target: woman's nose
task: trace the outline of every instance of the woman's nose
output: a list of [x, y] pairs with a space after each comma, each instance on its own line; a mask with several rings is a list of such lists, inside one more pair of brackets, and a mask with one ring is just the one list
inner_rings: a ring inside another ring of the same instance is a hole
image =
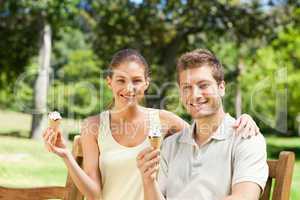
[[132, 83], [128, 83], [127, 87], [127, 91], [130, 92], [134, 92], [135, 89]]

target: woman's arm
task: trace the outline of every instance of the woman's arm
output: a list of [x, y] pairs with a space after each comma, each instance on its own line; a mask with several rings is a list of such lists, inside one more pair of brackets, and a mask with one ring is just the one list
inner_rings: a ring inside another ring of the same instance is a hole
[[175, 133], [179, 132], [183, 129], [190, 126], [189, 125], [185, 120], [184, 120], [175, 114], [169, 111], [164, 110], [160, 110], [160, 118], [162, 129], [162, 130], [164, 133], [165, 137], [167, 137]]
[[75, 160], [71, 153], [63, 143], [65, 143], [61, 131], [58, 135], [58, 139], [56, 144], [51, 144], [51, 130], [47, 129], [46, 133], [44, 135], [44, 139], [47, 145], [51, 151], [61, 157], [64, 161], [67, 167], [71, 177], [75, 184], [83, 195], [87, 197], [88, 200], [99, 200], [101, 197], [101, 184], [99, 164], [98, 162], [100, 153], [98, 147], [97, 139], [99, 123], [99, 116], [89, 117], [91, 118], [86, 119], [82, 125], [81, 136], [81, 141], [84, 159], [83, 164], [84, 169], [81, 169]]
[[[181, 118], [175, 114], [171, 112], [164, 110], [160, 110], [160, 119], [162, 127], [162, 131], [164, 132], [166, 138], [167, 137], [171, 135], [180, 131], [186, 127], [189, 127], [189, 124]], [[246, 138], [254, 136], [260, 133], [259, 129], [257, 125], [251, 116], [247, 114], [242, 114], [236, 121], [233, 127], [234, 128], [236, 129], [236, 134], [242, 137], [242, 138]]]

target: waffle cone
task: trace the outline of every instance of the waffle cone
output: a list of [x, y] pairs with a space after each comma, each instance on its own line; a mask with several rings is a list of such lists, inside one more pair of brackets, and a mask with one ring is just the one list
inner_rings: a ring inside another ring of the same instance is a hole
[[161, 145], [161, 137], [159, 136], [149, 136], [148, 138], [151, 145], [154, 149], [159, 149]]
[[60, 120], [51, 120], [50, 118], [49, 122], [49, 126], [55, 130], [58, 129], [58, 128], [60, 124]]

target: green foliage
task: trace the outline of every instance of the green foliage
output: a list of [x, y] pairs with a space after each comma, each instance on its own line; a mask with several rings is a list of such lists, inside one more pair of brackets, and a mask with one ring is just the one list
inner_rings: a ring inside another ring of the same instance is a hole
[[76, 50], [69, 54], [68, 63], [61, 68], [58, 72], [58, 75], [54, 81], [53, 86], [49, 95], [52, 99], [49, 102], [49, 109], [52, 110], [57, 109], [64, 112], [65, 114], [83, 117], [92, 114], [98, 113], [104, 109], [111, 101], [111, 95], [106, 85], [104, 73], [99, 66], [101, 66], [101, 62], [96, 57], [91, 50]]
[[97, 1], [93, 1], [93, 12], [90, 13], [95, 19], [99, 19], [94, 27], [95, 36], [93, 44], [96, 54], [107, 62], [108, 62], [115, 51], [127, 47], [131, 47], [139, 49], [155, 69], [156, 75], [154, 74], [153, 80], [157, 83], [175, 80], [175, 58], [181, 53], [188, 50], [201, 47], [211, 47], [211, 39], [216, 39], [223, 35], [233, 35], [235, 40], [240, 42], [246, 39], [262, 35], [272, 23], [266, 20], [270, 17], [261, 10], [259, 6], [250, 4], [230, 4], [219, 1], [167, 1], [163, 3], [156, 1], [144, 1], [139, 4], [129, 1], [113, 1], [109, 2]]
[[[274, 75], [280, 66], [286, 66], [288, 74], [288, 80], [279, 84], [269, 84], [268, 92], [263, 92], [256, 96], [257, 102], [262, 102], [255, 107], [255, 111], [262, 113], [271, 121], [264, 129], [275, 124], [274, 110], [276, 106], [275, 95], [275, 90], [284, 91], [285, 85], [288, 85], [288, 122], [289, 130], [295, 130], [294, 120], [299, 111], [298, 94], [299, 68], [299, 5], [294, 1], [287, 1], [265, 5], [261, 2], [255, 1], [240, 2], [236, 1], [143, 1], [138, 3], [130, 0], [103, 1], [99, 0], [43, 1], [26, 0], [22, 1], [11, 0], [2, 2], [0, 10], [0, 36], [7, 39], [0, 41], [0, 48], [8, 51], [0, 51], [1, 81], [8, 87], [1, 86], [0, 98], [1, 106], [18, 109], [17, 105], [12, 103], [14, 94], [19, 100], [18, 104], [25, 104], [29, 110], [32, 106], [31, 96], [37, 65], [36, 56], [38, 48], [38, 39], [42, 25], [46, 22], [51, 25], [53, 32], [53, 46], [51, 84], [48, 105], [50, 109], [58, 109], [71, 116], [85, 116], [102, 111], [111, 100], [111, 95], [106, 86], [103, 74], [112, 56], [117, 50], [130, 47], [138, 49], [147, 58], [152, 70], [152, 84], [149, 90], [147, 105], [151, 107], [159, 107], [173, 110], [183, 117], [187, 116], [178, 102], [178, 96], [175, 79], [176, 75], [175, 64], [176, 58], [183, 52], [197, 48], [207, 48], [215, 52], [224, 65], [227, 84], [224, 102], [226, 111], [234, 114], [234, 109], [237, 81], [242, 82], [243, 106], [243, 112], [249, 112], [256, 115], [251, 108], [251, 99], [255, 84], [267, 78], [270, 82], [275, 81]], [[243, 60], [246, 67], [241, 77], [237, 68], [239, 60]], [[28, 75], [24, 79], [15, 83], [15, 78], [24, 72]], [[16, 96], [9, 83], [17, 84], [18, 92]], [[21, 18], [23, 23], [18, 23]]]
[[[276, 111], [282, 107], [287, 108], [287, 114], [288, 130], [296, 134], [296, 124], [295, 118], [300, 112], [300, 87], [298, 83], [300, 82], [300, 71], [299, 67], [300, 53], [298, 46], [300, 45], [300, 30], [289, 25], [278, 34], [278, 38], [273, 41], [270, 45], [257, 51], [256, 55], [253, 57], [256, 59], [250, 59], [245, 73], [241, 78], [243, 84], [244, 98], [245, 101], [244, 106], [245, 110], [249, 111], [261, 121], [266, 123], [260, 125], [266, 128], [266, 125], [270, 126], [274, 128], [276, 120]], [[279, 105], [277, 104], [280, 99], [282, 94], [286, 96], [287, 105]]]
[[37, 1], [33, 0], [25, 0], [21, 1], [17, 0], [11, 0], [2, 2], [1, 1], [0, 8], [0, 34], [1, 38], [6, 38], [0, 41], [0, 45], [1, 49], [5, 49], [5, 51], [1, 51], [0, 56], [0, 65], [3, 70], [2, 73], [5, 72], [10, 76], [15, 75], [23, 71], [30, 58], [38, 52], [39, 39], [41, 32], [44, 23], [49, 23], [51, 26], [55, 36], [58, 28], [62, 26], [76, 13], [77, 9], [78, 0], [67, 1], [53, 0], [52, 1], [44, 0]]

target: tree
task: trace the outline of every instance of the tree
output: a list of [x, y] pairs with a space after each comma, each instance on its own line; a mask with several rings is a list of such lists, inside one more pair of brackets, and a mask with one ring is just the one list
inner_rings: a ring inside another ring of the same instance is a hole
[[[271, 30], [276, 24], [276, 16], [266, 12], [262, 9], [263, 5], [259, 4], [255, 1], [251, 3], [226, 3], [222, 1], [216, 0], [212, 1], [144, 1], [140, 3], [135, 3], [131, 1], [114, 1], [110, 2], [96, 1], [91, 2], [92, 8], [88, 13], [94, 18], [96, 23], [91, 28], [94, 32], [94, 48], [99, 58], [104, 59], [107, 64], [113, 53], [120, 49], [128, 47], [136, 48], [140, 50], [150, 63], [155, 74], [153, 77], [154, 83], [164, 83], [158, 99], [148, 99], [149, 106], [158, 107], [159, 103], [166, 97], [167, 89], [174, 87], [175, 71], [175, 58], [181, 53], [194, 48], [205, 47], [211, 47], [213, 42], [221, 41], [221, 37], [233, 41], [238, 49], [242, 49], [242, 45], [252, 38], [257, 38], [269, 34]], [[237, 67], [231, 76], [235, 78], [239, 76], [239, 71]], [[242, 62], [242, 52], [236, 57]], [[151, 93], [157, 92], [152, 88]]]
[[[299, 8], [291, 6], [289, 9], [289, 22], [282, 25], [277, 33], [267, 46], [258, 50], [253, 57], [248, 59], [246, 65], [246, 73], [242, 75], [241, 81], [246, 101], [243, 108], [254, 115], [253, 116], [261, 121], [260, 125], [263, 129], [268, 130], [275, 131], [280, 134], [291, 135], [296, 133], [297, 126], [296, 119], [299, 114], [299, 106], [300, 90], [298, 82], [300, 81], [300, 72], [299, 68], [300, 64], [300, 52], [298, 47], [300, 43], [299, 18]], [[248, 84], [250, 83], [257, 83], [255, 84]]]
[[[1, 23], [2, 30], [0, 34], [5, 34], [10, 33], [11, 40], [7, 40], [1, 41], [1, 45], [15, 45], [16, 47], [7, 58], [7, 53], [0, 54], [0, 61], [2, 56], [5, 62], [1, 63], [4, 69], [1, 78], [5, 83], [8, 77], [16, 77], [19, 73], [23, 72], [25, 67], [29, 60], [39, 49], [40, 57], [40, 67], [39, 74], [36, 81], [36, 85], [34, 94], [35, 108], [33, 115], [31, 137], [35, 138], [39, 138], [41, 133], [41, 127], [42, 123], [45, 119], [46, 104], [47, 100], [48, 82], [50, 70], [50, 62], [51, 42], [53, 38], [51, 38], [51, 28], [55, 38], [55, 34], [59, 28], [69, 21], [77, 10], [77, 6], [79, 1], [75, 0], [65, 2], [57, 0], [49, 1], [40, 1], [28, 0], [24, 1], [12, 0], [1, 3], [1, 10], [3, 23]], [[21, 44], [17, 44], [21, 41], [23, 41]], [[27, 28], [28, 24], [31, 29]]]

